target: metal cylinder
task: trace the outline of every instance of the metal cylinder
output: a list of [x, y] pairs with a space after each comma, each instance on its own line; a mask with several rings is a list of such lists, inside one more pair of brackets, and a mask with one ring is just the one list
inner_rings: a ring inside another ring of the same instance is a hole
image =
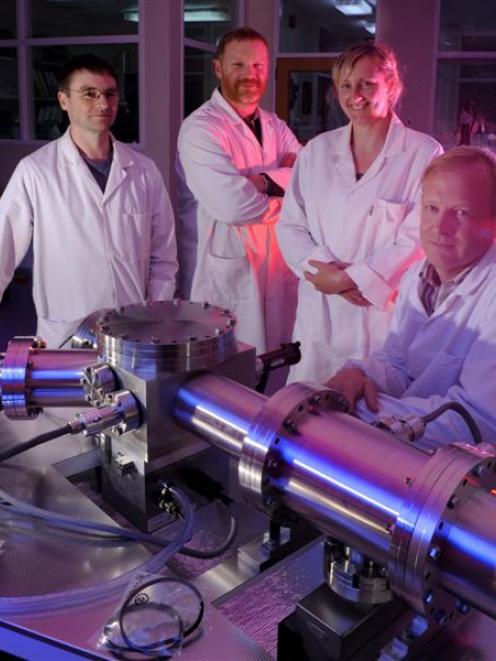
[[197, 430], [201, 430], [201, 436], [215, 446], [232, 456], [239, 457], [242, 449], [243, 442], [249, 430], [249, 423], [259, 411], [267, 398], [260, 394], [244, 386], [238, 384], [236, 388], [232, 388], [232, 381], [223, 377], [204, 374], [191, 379], [179, 389], [175, 406], [175, 415], [177, 420], [187, 427]]
[[495, 577], [496, 569], [496, 493], [479, 489], [461, 506], [455, 521], [447, 526], [446, 540], [440, 560], [442, 569], [441, 580], [443, 587], [459, 597], [458, 609], [462, 610], [465, 604], [476, 604], [478, 609], [496, 619]]
[[97, 352], [92, 350], [75, 350], [71, 351], [43, 349], [41, 344], [37, 338], [15, 338], [10, 341], [2, 363], [0, 374], [0, 393], [5, 414], [10, 418], [26, 419], [35, 416], [39, 409], [48, 406], [87, 406], [81, 382], [84, 368], [97, 360]]
[[334, 409], [340, 406], [332, 392], [311, 384], [291, 384], [268, 399], [260, 395], [245, 404], [246, 389], [233, 382], [212, 377], [192, 380], [183, 385], [177, 401], [175, 415], [188, 428], [233, 456], [239, 455], [239, 478], [246, 502], [268, 511], [284, 506], [313, 522], [318, 528], [388, 567], [392, 589], [416, 610], [441, 623], [458, 611], [465, 612], [468, 603], [496, 617], [496, 588], [493, 578], [496, 567], [496, 536], [490, 524], [496, 518], [496, 501], [489, 491], [496, 486], [495, 451], [492, 446], [473, 446], [462, 444], [440, 448], [436, 453], [426, 452]]
[[31, 352], [29, 358], [27, 381], [28, 388], [32, 390], [41, 390], [63, 388], [80, 389], [82, 375], [84, 368], [98, 360], [98, 353], [93, 350], [72, 350], [68, 351], [44, 349]]

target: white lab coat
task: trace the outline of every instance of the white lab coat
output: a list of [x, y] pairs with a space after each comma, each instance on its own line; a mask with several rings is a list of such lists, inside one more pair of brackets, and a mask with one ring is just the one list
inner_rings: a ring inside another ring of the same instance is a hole
[[191, 300], [204, 301], [230, 309], [237, 317], [236, 334], [239, 339], [255, 346], [259, 353], [277, 347], [279, 343], [290, 339], [296, 299], [296, 280], [286, 265], [278, 247], [275, 226], [279, 216], [281, 200], [258, 192], [255, 186], [247, 179], [248, 175], [265, 172], [285, 190], [291, 174], [291, 168], [280, 168], [278, 164], [283, 153], [299, 151], [300, 145], [285, 123], [272, 114], [260, 109], [263, 148], [251, 130], [216, 89], [210, 99], [184, 121], [178, 138], [178, 169], [180, 201], [178, 224], [178, 237], [184, 295], [188, 293], [188, 273], [194, 269], [191, 290]]
[[[300, 152], [291, 184], [286, 194], [277, 231], [281, 249], [289, 265], [300, 278], [297, 314], [293, 337], [302, 342], [302, 361], [291, 369], [289, 381], [306, 380], [324, 382], [334, 374], [348, 358], [363, 358], [383, 343], [390, 324], [394, 294], [402, 273], [419, 254], [418, 222], [419, 216], [418, 200], [420, 179], [426, 165], [443, 150], [438, 143], [427, 135], [408, 129], [393, 115], [383, 149], [361, 179], [357, 182], [350, 144], [351, 124], [315, 138]], [[305, 270], [314, 271], [307, 263], [311, 259], [327, 262], [338, 260], [353, 264], [346, 270], [362, 293], [373, 304], [366, 308], [353, 305], [340, 296], [321, 294], [302, 276]]]
[[[372, 414], [360, 399], [357, 414], [368, 422], [384, 415], [427, 414], [446, 402], [453, 401], [460, 403], [472, 414], [481, 431], [483, 440], [496, 443], [496, 247], [494, 244], [463, 280], [435, 310], [429, 318], [418, 296], [419, 274], [425, 262], [418, 262], [404, 275], [395, 309], [391, 329], [383, 348], [363, 361], [349, 361], [345, 367], [360, 367], [374, 382], [379, 390], [380, 413]], [[471, 436], [463, 420], [457, 413], [449, 411], [427, 425], [426, 433], [420, 445], [432, 447], [454, 442], [471, 441]]]
[[61, 138], [50, 143], [23, 159], [18, 165], [0, 201], [0, 298], [33, 239], [33, 296], [38, 317], [37, 333], [53, 347], [59, 346], [77, 327], [79, 322], [93, 311], [103, 308], [173, 297], [175, 287], [175, 274], [177, 269], [173, 211], [161, 176], [154, 162], [117, 141], [113, 142], [114, 154], [106, 189], [102, 192], [67, 131]]

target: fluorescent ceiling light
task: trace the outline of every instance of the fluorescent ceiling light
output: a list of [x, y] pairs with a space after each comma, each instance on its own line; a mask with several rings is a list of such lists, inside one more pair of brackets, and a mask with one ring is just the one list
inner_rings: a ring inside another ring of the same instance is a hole
[[219, 9], [198, 9], [200, 10], [186, 9], [184, 16], [184, 22], [226, 22], [230, 20], [230, 16], [227, 11]]
[[364, 21], [363, 20], [362, 25], [365, 30], [371, 34], [375, 35], [376, 31], [376, 26], [375, 22], [371, 21]]
[[372, 9], [370, 5], [364, 0], [334, 0], [334, 4], [335, 8], [344, 14], [349, 16], [366, 15], [372, 14]]
[[137, 23], [139, 20], [139, 14], [137, 10], [128, 10], [130, 11], [125, 11], [123, 12], [123, 16], [124, 20]]

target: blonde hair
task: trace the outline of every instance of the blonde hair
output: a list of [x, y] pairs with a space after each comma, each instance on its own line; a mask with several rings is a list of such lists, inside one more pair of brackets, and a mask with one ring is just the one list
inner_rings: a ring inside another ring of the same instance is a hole
[[385, 76], [387, 82], [390, 86], [389, 105], [390, 109], [393, 109], [397, 103], [403, 91], [404, 86], [399, 73], [398, 61], [393, 49], [385, 44], [366, 42], [353, 45], [345, 49], [335, 62], [332, 71], [332, 77], [335, 87], [338, 88], [340, 79], [345, 71], [351, 71], [354, 67], [359, 59], [366, 57], [372, 58], [374, 62]]
[[496, 213], [496, 157], [490, 150], [478, 147], [474, 147], [463, 145], [452, 148], [443, 154], [433, 159], [424, 172], [422, 179], [423, 184], [428, 177], [434, 174], [445, 171], [457, 166], [469, 166], [480, 165], [486, 173], [492, 186], [492, 190], [491, 209], [492, 213]]

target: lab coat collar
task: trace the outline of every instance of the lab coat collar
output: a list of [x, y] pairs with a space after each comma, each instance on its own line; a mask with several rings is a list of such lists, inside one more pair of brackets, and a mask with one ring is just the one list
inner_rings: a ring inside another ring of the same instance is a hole
[[123, 144], [116, 140], [112, 134], [110, 136], [113, 148], [113, 158], [108, 180], [104, 192], [102, 193], [96, 181], [86, 165], [77, 147], [73, 141], [68, 128], [60, 140], [62, 152], [70, 163], [75, 166], [81, 167], [84, 176], [88, 176], [95, 194], [105, 203], [121, 184], [127, 175], [128, 168], [134, 164], [134, 158], [133, 151]]
[[[134, 159], [132, 150], [127, 148], [123, 143], [118, 142], [112, 134], [110, 134], [114, 153], [112, 165], [114, 165], [114, 161], [120, 168], [126, 168], [130, 166], [134, 163]], [[70, 128], [69, 127], [60, 139], [59, 138], [63, 154], [72, 164], [84, 164], [84, 160], [81, 156], [79, 151], [72, 139], [70, 132]]]
[[[377, 158], [378, 159], [400, 153], [404, 150], [406, 135], [406, 128], [397, 115], [393, 111], [391, 120], [383, 147]], [[350, 122], [339, 130], [340, 133], [334, 143], [332, 150], [335, 155], [350, 155], [350, 143], [351, 139], [352, 123]]]
[[[463, 280], [435, 310], [429, 319], [433, 319], [439, 314], [443, 314], [448, 306], [452, 305], [458, 298], [465, 298], [468, 296], [479, 295], [485, 286], [485, 282], [488, 277], [494, 278], [496, 269], [496, 242], [494, 242], [489, 249], [478, 261]], [[418, 287], [416, 287], [416, 302], [418, 309], [425, 313], [425, 311], [418, 295]], [[425, 267], [426, 263], [425, 259], [421, 265], [417, 265], [418, 275]]]

